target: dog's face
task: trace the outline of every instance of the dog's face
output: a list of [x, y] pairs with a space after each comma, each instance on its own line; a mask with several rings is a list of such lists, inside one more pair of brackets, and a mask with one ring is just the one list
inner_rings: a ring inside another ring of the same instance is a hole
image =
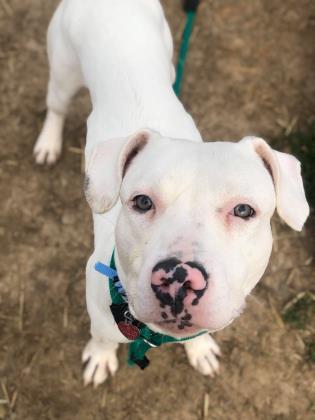
[[[175, 336], [186, 336], [202, 329], [215, 330], [223, 328], [239, 315], [245, 304], [245, 299], [264, 273], [271, 253], [272, 239], [270, 220], [276, 207], [280, 215], [291, 227], [300, 230], [308, 214], [308, 208], [299, 171], [299, 165], [295, 158], [272, 150], [262, 139], [246, 138], [238, 143], [219, 142], [213, 143], [203, 143], [163, 138], [156, 133], [145, 131], [132, 136], [128, 141], [105, 142], [94, 151], [88, 171], [89, 183], [87, 190], [87, 198], [93, 209], [101, 213], [113, 205], [120, 190], [122, 206], [116, 228], [116, 249], [118, 269], [129, 298], [130, 307], [136, 318], [156, 329], [161, 330]], [[113, 162], [109, 164], [108, 155], [112, 155]], [[103, 174], [107, 167], [112, 173]]]

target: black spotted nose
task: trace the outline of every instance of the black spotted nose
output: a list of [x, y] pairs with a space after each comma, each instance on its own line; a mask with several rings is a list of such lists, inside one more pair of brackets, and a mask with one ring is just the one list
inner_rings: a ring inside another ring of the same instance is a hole
[[177, 315], [182, 312], [187, 305], [195, 305], [197, 304], [207, 288], [209, 276], [203, 265], [198, 262], [192, 261], [184, 262], [176, 258], [171, 258], [160, 261], [156, 264], [152, 271], [151, 286], [157, 298], [163, 306], [169, 306], [173, 315]]

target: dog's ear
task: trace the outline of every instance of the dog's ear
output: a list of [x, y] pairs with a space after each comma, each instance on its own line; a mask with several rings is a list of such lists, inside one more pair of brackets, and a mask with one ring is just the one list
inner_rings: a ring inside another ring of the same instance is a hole
[[86, 198], [93, 212], [98, 213], [103, 213], [109, 210], [114, 206], [118, 199], [120, 189], [122, 180], [130, 164], [135, 157], [146, 145], [152, 138], [159, 134], [149, 129], [144, 129], [126, 138], [111, 139], [99, 143], [95, 146], [88, 160], [86, 167], [85, 185], [84, 189]]
[[301, 166], [299, 161], [293, 156], [289, 154], [280, 152], [274, 150], [261, 138], [249, 136], [241, 140], [241, 143], [253, 148], [262, 160], [272, 177], [275, 187], [277, 207], [277, 211], [280, 217], [294, 230], [301, 231], [306, 220], [309, 214], [309, 207], [305, 195], [301, 173]]

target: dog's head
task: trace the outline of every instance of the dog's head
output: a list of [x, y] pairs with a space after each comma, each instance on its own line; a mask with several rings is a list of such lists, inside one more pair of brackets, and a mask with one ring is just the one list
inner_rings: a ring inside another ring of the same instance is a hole
[[107, 212], [120, 197], [122, 205], [116, 228], [116, 250], [118, 270], [128, 295], [132, 312], [138, 319], [156, 329], [178, 336], [188, 335], [201, 329], [216, 330], [224, 327], [240, 314], [247, 296], [263, 275], [271, 253], [272, 239], [270, 220], [276, 208], [279, 215], [292, 229], [301, 230], [309, 212], [300, 172], [300, 163], [291, 155], [274, 151], [264, 140], [254, 137], [247, 137], [237, 143], [223, 142], [203, 143], [167, 138], [149, 130], [143, 130], [126, 139], [117, 139], [98, 144], [90, 157], [87, 168], [86, 197], [93, 211], [99, 213]]

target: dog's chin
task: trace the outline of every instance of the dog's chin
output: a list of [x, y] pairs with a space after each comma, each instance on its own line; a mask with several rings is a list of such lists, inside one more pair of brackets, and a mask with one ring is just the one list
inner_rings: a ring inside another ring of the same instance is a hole
[[202, 332], [206, 331], [212, 333], [221, 330], [225, 328], [233, 322], [243, 311], [245, 307], [245, 302], [239, 307], [234, 309], [232, 313], [230, 318], [220, 319], [215, 320], [214, 318], [209, 322], [202, 323], [196, 324], [190, 321], [189, 324], [191, 325], [183, 325], [179, 319], [177, 323], [174, 319], [173, 322], [162, 320], [145, 319], [140, 316], [138, 317], [136, 313], [130, 304], [130, 311], [134, 317], [148, 326], [152, 331], [166, 335], [168, 335], [178, 339], [191, 337], [197, 335]]
[[199, 333], [207, 331], [209, 333], [213, 333], [217, 331], [221, 330], [225, 328], [233, 322], [235, 318], [233, 318], [227, 322], [221, 324], [202, 327], [196, 325], [186, 326], [183, 328], [178, 328], [178, 325], [174, 324], [171, 325], [164, 322], [148, 323], [147, 324], [150, 329], [154, 331], [162, 334], [171, 336], [178, 339], [183, 338], [188, 338], [192, 336], [198, 335]]
[[202, 328], [199, 326], [193, 324], [189, 326], [184, 326], [179, 328], [180, 323], [171, 323], [164, 320], [157, 320], [148, 319], [142, 316], [138, 316], [137, 311], [134, 310], [133, 306], [129, 302], [129, 308], [130, 312], [136, 319], [145, 324], [153, 331], [162, 334], [171, 336], [175, 338], [184, 338], [192, 336], [197, 334], [203, 331], [208, 331], [208, 328]]
[[153, 322], [149, 322], [145, 323], [154, 331], [177, 338], [185, 338], [196, 335], [204, 331], [211, 333], [221, 330], [225, 328], [229, 325], [240, 315], [243, 310], [245, 305], [233, 312], [233, 316], [229, 319], [221, 322], [211, 323], [204, 325], [200, 325], [192, 324], [188, 326], [187, 325], [183, 326], [179, 324], [175, 323], [170, 323], [163, 321]]
[[178, 339], [183, 338], [187, 338], [191, 336], [195, 335], [203, 331], [207, 331], [207, 329], [205, 328], [199, 328], [201, 327], [195, 325], [189, 326], [185, 326], [185, 327], [181, 329], [175, 324], [169, 325], [171, 324], [166, 323], [163, 321], [159, 322], [151, 323], [147, 323], [148, 327], [155, 332], [161, 333], [162, 334], [171, 336]]

